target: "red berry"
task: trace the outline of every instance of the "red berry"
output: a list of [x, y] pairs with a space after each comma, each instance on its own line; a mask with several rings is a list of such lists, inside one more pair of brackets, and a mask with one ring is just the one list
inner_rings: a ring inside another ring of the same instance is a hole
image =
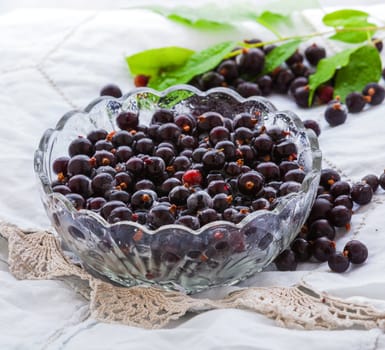
[[148, 83], [150, 77], [145, 75], [136, 75], [134, 79], [134, 85], [137, 87], [146, 87]]
[[319, 100], [321, 104], [325, 104], [329, 102], [333, 99], [333, 95], [334, 91], [333, 87], [329, 85], [323, 85], [317, 89], [317, 95]]
[[186, 171], [182, 177], [182, 179], [184, 183], [189, 185], [190, 186], [198, 185], [201, 184], [202, 178], [202, 176], [199, 170], [191, 169], [193, 170], [190, 170]]

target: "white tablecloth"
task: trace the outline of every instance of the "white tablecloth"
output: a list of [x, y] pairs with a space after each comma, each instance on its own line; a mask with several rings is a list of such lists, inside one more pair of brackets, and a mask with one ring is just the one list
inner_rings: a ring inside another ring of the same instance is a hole
[[[46, 228], [49, 224], [39, 198], [33, 168], [33, 153], [44, 130], [55, 125], [58, 119], [67, 111], [76, 107], [83, 107], [97, 95], [101, 86], [110, 82], [118, 83], [126, 92], [133, 87], [124, 59], [125, 55], [156, 47], [176, 45], [199, 49], [222, 40], [258, 37], [268, 38], [272, 35], [251, 22], [239, 25], [237, 30], [211, 33], [196, 31], [171, 22], [160, 16], [145, 10], [95, 11], [53, 10], [17, 10], [0, 16], [0, 207], [0, 218], [25, 227]], [[218, 310], [186, 318], [166, 329], [149, 331], [120, 325], [103, 324], [88, 318], [88, 303], [64, 283], [57, 281], [18, 281], [8, 271], [6, 260], [6, 241], [0, 241], [0, 349], [74, 349], [237, 349], [378, 349], [385, 348], [385, 337], [380, 330], [297, 331], [280, 328], [272, 321], [260, 315], [240, 310]], [[358, 210], [353, 217], [351, 231], [338, 236], [337, 246], [341, 249], [347, 240], [356, 237], [367, 244], [370, 254], [367, 263], [342, 274], [331, 273], [326, 264], [304, 264], [295, 272], [265, 271], [246, 281], [242, 285], [292, 285], [301, 279], [314, 287], [338, 296], [371, 303], [385, 311], [385, 203], [385, 192], [379, 189], [372, 203]], [[367, 173], [381, 174], [385, 167], [385, 104], [349, 117], [344, 125], [331, 129], [323, 120], [323, 107], [300, 111], [291, 100], [281, 96], [273, 96], [272, 100], [278, 108], [296, 110], [302, 119], [313, 118], [321, 121], [322, 133], [319, 139], [326, 166], [335, 167], [349, 180], [358, 180]], [[310, 10], [303, 13], [308, 31], [320, 29], [322, 11]], [[369, 8], [379, 21], [385, 22], [385, 6], [377, 5]], [[222, 294], [227, 290], [213, 290], [203, 295], [212, 296]], [[328, 50], [335, 50], [335, 46], [328, 44]]]

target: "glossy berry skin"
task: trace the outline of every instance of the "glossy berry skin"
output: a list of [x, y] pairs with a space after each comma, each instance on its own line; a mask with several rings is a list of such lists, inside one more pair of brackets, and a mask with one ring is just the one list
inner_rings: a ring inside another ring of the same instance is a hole
[[293, 96], [297, 105], [300, 107], [304, 108], [308, 108], [309, 106], [309, 86], [307, 85], [303, 86], [301, 86], [296, 88], [293, 93]]
[[198, 170], [187, 170], [182, 177], [182, 181], [189, 186], [191, 186], [200, 185], [202, 181], [202, 175], [200, 171]]
[[291, 248], [295, 255], [296, 260], [299, 261], [303, 262], [309, 260], [311, 256], [311, 247], [310, 243], [306, 240], [302, 238], [296, 238], [291, 245]]
[[138, 115], [132, 112], [122, 112], [117, 116], [116, 121], [120, 129], [125, 130], [129, 130], [134, 129], [138, 126], [139, 122], [139, 120]]
[[327, 190], [336, 182], [341, 180], [341, 178], [337, 171], [334, 170], [330, 168], [325, 168], [321, 170], [321, 172], [320, 185], [324, 187]]
[[372, 105], [378, 105], [382, 103], [385, 98], [385, 88], [380, 85], [377, 83], [370, 83], [365, 86], [365, 87], [362, 92], [363, 96], [364, 95], [367, 102]]
[[194, 230], [196, 230], [200, 228], [200, 223], [198, 218], [190, 215], [183, 215], [185, 216], [180, 216], [175, 222], [175, 224], [179, 224], [185, 226]]
[[275, 258], [274, 262], [277, 269], [277, 270], [282, 271], [295, 271], [297, 267], [298, 263], [297, 263], [295, 255], [293, 251], [289, 249], [286, 249]]
[[379, 179], [376, 175], [372, 174], [369, 174], [365, 176], [360, 180], [367, 183], [372, 187], [373, 193], [378, 189], [379, 185]]
[[192, 193], [187, 199], [187, 207], [190, 211], [194, 212], [207, 208], [212, 208], [213, 204], [213, 200], [212, 199], [207, 192], [203, 191], [199, 191]]
[[202, 90], [206, 90], [217, 87], [222, 86], [225, 80], [223, 76], [220, 74], [216, 72], [211, 71], [202, 75], [202, 76], [200, 80], [200, 85]]
[[336, 253], [331, 254], [329, 258], [328, 259], [328, 265], [331, 270], [338, 273], [342, 273], [346, 271], [349, 267], [350, 266], [350, 262], [349, 260], [343, 253], [339, 252], [334, 252]]
[[341, 195], [349, 195], [351, 191], [351, 187], [349, 183], [345, 181], [341, 181], [341, 180], [333, 183], [330, 188], [330, 194], [335, 198]]
[[122, 96], [122, 92], [118, 85], [112, 84], [108, 84], [103, 87], [100, 92], [100, 96], [111, 96], [117, 98], [121, 97]]
[[326, 57], [326, 50], [322, 47], [321, 47], [316, 44], [312, 44], [312, 45], [306, 48], [305, 52], [305, 56], [308, 61], [311, 65], [316, 66], [320, 60]]
[[346, 122], [347, 116], [347, 110], [345, 106], [338, 101], [333, 101], [328, 104], [328, 105], [325, 110], [324, 116], [329, 125], [334, 127], [342, 124]]
[[78, 137], [70, 143], [68, 150], [70, 157], [81, 154], [86, 155], [91, 157], [94, 152], [94, 148], [91, 142], [87, 138], [83, 137]]
[[242, 174], [238, 179], [238, 188], [240, 192], [246, 195], [255, 195], [259, 193], [262, 189], [263, 188], [264, 180], [263, 176], [258, 172], [254, 171], [250, 171], [250, 172]]
[[317, 121], [310, 119], [308, 119], [303, 121], [304, 127], [308, 129], [312, 129], [315, 133], [318, 136], [316, 137], [320, 136], [321, 132], [321, 129]]
[[264, 75], [260, 77], [259, 77], [256, 82], [259, 88], [262, 95], [264, 96], [268, 96], [272, 91], [273, 86], [273, 82], [272, 78], [268, 75]]
[[364, 205], [369, 203], [371, 200], [373, 196], [373, 191], [371, 186], [367, 183], [363, 182], [358, 182], [360, 183], [356, 183], [352, 186], [351, 197], [354, 202], [360, 205]]
[[238, 72], [237, 66], [234, 60], [223, 60], [219, 66], [218, 65], [217, 72], [221, 75], [222, 75], [227, 82], [230, 82], [237, 78], [238, 78], [239, 73]]
[[313, 244], [313, 255], [318, 261], [323, 262], [327, 261], [331, 255], [335, 253], [336, 249], [335, 248], [335, 242], [328, 239], [328, 238], [324, 237], [320, 237], [315, 240]]
[[327, 219], [318, 219], [311, 224], [309, 228], [309, 231], [307, 235], [307, 239], [311, 241], [313, 241], [320, 237], [325, 237], [331, 240], [334, 240], [336, 232], [335, 233], [335, 228], [330, 223]]
[[366, 261], [366, 260], [368, 256], [368, 250], [366, 246], [361, 242], [357, 240], [353, 240], [348, 242], [345, 246], [343, 250], [344, 253], [349, 259], [353, 264], [361, 264]]
[[241, 73], [256, 75], [262, 72], [264, 66], [265, 60], [265, 56], [264, 52], [260, 49], [256, 48], [252, 48], [250, 49], [246, 49], [241, 55], [237, 57], [238, 68]]
[[258, 85], [254, 83], [249, 82], [245, 82], [240, 84], [239, 84], [236, 89], [236, 90], [241, 96], [245, 98], [253, 96], [258, 96], [262, 95], [262, 93]]
[[351, 210], [341, 205], [337, 205], [331, 209], [328, 216], [330, 221], [334, 226], [339, 227], [344, 227], [350, 223], [351, 218], [352, 214]]
[[352, 92], [346, 96], [345, 102], [349, 113], [357, 113], [361, 112], [364, 108], [366, 104], [366, 100], [362, 94], [356, 92]]
[[66, 156], [62, 156], [55, 159], [53, 163], [53, 171], [57, 174], [61, 173], [65, 175], [66, 173], [67, 175], [67, 169], [70, 158]]
[[150, 228], [155, 229], [159, 228], [160, 226], [172, 224], [175, 222], [175, 218], [170, 207], [160, 204], [151, 208], [148, 214], [147, 223], [148, 224]]

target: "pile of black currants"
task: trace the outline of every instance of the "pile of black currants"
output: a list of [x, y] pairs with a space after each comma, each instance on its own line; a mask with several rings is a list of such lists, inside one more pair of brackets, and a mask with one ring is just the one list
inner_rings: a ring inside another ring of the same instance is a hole
[[346, 181], [341, 180], [340, 176], [334, 169], [322, 169], [320, 184], [316, 199], [306, 223], [297, 237], [292, 243], [290, 248], [284, 251], [276, 258], [275, 263], [277, 269], [283, 271], [296, 270], [298, 262], [314, 261], [323, 262], [328, 262], [330, 269], [336, 272], [342, 272], [346, 271], [351, 263], [356, 264], [361, 264], [366, 261], [368, 255], [368, 251], [365, 245], [357, 240], [352, 240], [346, 244], [341, 253], [336, 251], [336, 244], [334, 240], [338, 230], [342, 230], [349, 231], [353, 207], [368, 204], [379, 187], [385, 190], [385, 172], [378, 177], [373, 174], [366, 175], [361, 181], [353, 184], [352, 185]]
[[53, 191], [65, 195], [77, 209], [85, 208], [98, 213], [111, 224], [124, 220], [134, 221], [153, 229], [170, 224], [180, 224], [195, 230], [208, 223], [219, 220], [238, 223], [250, 213], [258, 210], [274, 208], [278, 197], [299, 191], [306, 174], [297, 161], [297, 148], [290, 130], [285, 130], [275, 125], [266, 127], [260, 121], [260, 114], [239, 113], [233, 119], [227, 118], [216, 112], [181, 114], [165, 109], [159, 109], [153, 113], [151, 123], [147, 126], [139, 124], [139, 114], [132, 112], [121, 112], [115, 120], [119, 128], [116, 132], [99, 129], [78, 137], [70, 143], [67, 156], [58, 157], [53, 163], [53, 169], [58, 178], [52, 183]]

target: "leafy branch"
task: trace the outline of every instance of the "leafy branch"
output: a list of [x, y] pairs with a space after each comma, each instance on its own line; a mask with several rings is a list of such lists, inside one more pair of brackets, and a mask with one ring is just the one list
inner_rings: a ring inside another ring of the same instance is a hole
[[[228, 42], [220, 43], [198, 52], [178, 47], [169, 47], [144, 51], [126, 58], [131, 73], [150, 76], [149, 86], [155, 89], [161, 90], [176, 84], [188, 83], [191, 79], [216, 67], [222, 60], [232, 58], [241, 54], [245, 49], [280, 44], [266, 55], [264, 69], [262, 74], [268, 74], [285, 62], [298, 48], [301, 43], [315, 37], [321, 37], [356, 45], [332, 56], [322, 59], [318, 64], [316, 71], [309, 78], [309, 87], [310, 91], [309, 104], [311, 104], [314, 94], [318, 87], [333, 78], [335, 82], [335, 92], [343, 100], [349, 92], [359, 90], [369, 82], [378, 81], [381, 75], [381, 62], [379, 54], [374, 46], [379, 40], [372, 37], [378, 31], [385, 30], [385, 26], [378, 26], [370, 22], [368, 13], [361, 11], [346, 9], [326, 14], [323, 18], [323, 23], [332, 29], [319, 32], [284, 36], [280, 34], [287, 28], [293, 25], [288, 16], [266, 11], [257, 16], [247, 15], [271, 31], [277, 38], [272, 40], [254, 43], [240, 42], [242, 43]], [[182, 14], [173, 13], [166, 16], [172, 20], [178, 18], [177, 22], [193, 26], [197, 23], [202, 23], [203, 19], [195, 18], [193, 22], [185, 18], [187, 11]], [[221, 24], [229, 23], [215, 22], [215, 30], [222, 28]], [[211, 28], [206, 20], [205, 28]]]

